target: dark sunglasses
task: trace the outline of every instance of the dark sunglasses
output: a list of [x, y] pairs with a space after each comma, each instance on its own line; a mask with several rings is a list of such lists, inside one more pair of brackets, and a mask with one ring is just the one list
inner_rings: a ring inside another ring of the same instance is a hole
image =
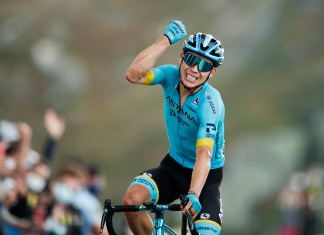
[[212, 70], [213, 66], [211, 63], [200, 57], [190, 53], [186, 53], [183, 57], [183, 59], [187, 65], [191, 67], [197, 64], [198, 64], [198, 71], [203, 72], [208, 72]]

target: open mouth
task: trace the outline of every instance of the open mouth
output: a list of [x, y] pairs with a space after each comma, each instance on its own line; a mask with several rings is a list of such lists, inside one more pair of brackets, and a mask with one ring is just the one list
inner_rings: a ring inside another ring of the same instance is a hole
[[186, 80], [188, 80], [188, 81], [193, 83], [194, 82], [200, 78], [197, 77], [187, 73], [186, 76]]

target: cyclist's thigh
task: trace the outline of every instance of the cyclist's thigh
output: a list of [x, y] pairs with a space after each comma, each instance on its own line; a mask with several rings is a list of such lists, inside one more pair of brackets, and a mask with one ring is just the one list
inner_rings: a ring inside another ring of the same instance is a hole
[[222, 219], [223, 213], [221, 198], [220, 190], [220, 186], [222, 179], [222, 169], [215, 170], [211, 170], [205, 185], [200, 196], [200, 201], [202, 205], [202, 209], [200, 213], [195, 220], [196, 227], [199, 233], [209, 235], [213, 234], [219, 235], [221, 230]]

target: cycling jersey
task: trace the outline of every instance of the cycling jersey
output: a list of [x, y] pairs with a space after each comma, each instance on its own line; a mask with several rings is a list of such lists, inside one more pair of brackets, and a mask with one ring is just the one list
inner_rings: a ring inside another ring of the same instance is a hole
[[152, 69], [148, 72], [145, 78], [144, 84], [149, 85], [154, 85], [159, 84], [163, 87], [164, 97], [164, 117], [166, 125], [167, 133], [170, 145], [170, 156], [175, 159], [178, 163], [184, 167], [193, 169], [196, 159], [196, 148], [203, 146], [210, 146], [213, 150], [211, 161], [211, 169], [221, 168], [224, 164], [224, 122], [225, 110], [223, 102], [218, 91], [206, 82], [199, 91], [189, 95], [181, 107], [180, 101], [180, 95], [179, 91], [180, 77], [179, 67], [174, 65], [164, 65]]

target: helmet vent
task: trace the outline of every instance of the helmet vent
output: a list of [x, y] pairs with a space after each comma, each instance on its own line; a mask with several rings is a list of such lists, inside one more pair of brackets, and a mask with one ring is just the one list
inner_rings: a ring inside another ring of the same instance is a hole
[[187, 43], [189, 43], [187, 44], [193, 47], [196, 48], [197, 41], [196, 40], [196, 36], [191, 35], [189, 38]]
[[208, 34], [206, 35], [207, 34], [202, 34], [201, 37], [200, 49], [203, 51], [205, 51], [210, 48], [210, 46], [214, 44], [217, 41], [212, 37], [213, 36]]

